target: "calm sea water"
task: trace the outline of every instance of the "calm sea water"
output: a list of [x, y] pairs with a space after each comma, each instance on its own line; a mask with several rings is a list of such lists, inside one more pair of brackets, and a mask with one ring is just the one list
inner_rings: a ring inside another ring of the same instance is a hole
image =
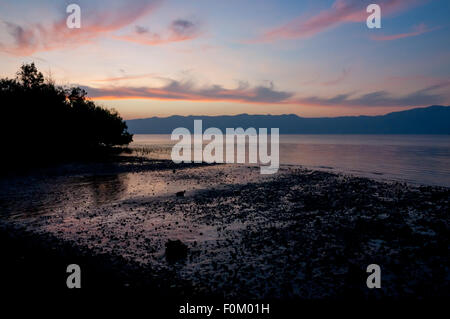
[[[280, 135], [280, 164], [300, 165], [316, 169], [329, 170], [380, 179], [395, 180], [421, 184], [446, 186], [450, 188], [450, 136], [446, 135]], [[132, 146], [155, 147], [158, 151], [167, 154], [174, 142], [170, 140], [170, 135], [144, 135], [136, 134]]]

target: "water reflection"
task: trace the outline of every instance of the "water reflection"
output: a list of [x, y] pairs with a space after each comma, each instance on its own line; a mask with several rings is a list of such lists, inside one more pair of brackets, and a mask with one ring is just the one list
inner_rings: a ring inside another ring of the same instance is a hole
[[[450, 187], [450, 136], [446, 135], [280, 135], [280, 164], [300, 165], [317, 169], [332, 169], [336, 171], [375, 178], [390, 179], [415, 183]], [[170, 135], [138, 135], [134, 135], [135, 145], [142, 147], [152, 147], [164, 145], [166, 158], [170, 158], [170, 147], [175, 143], [170, 141]]]
[[117, 174], [113, 175], [97, 175], [85, 177], [62, 177], [39, 179], [35, 179], [32, 177], [25, 177], [12, 180], [2, 180], [0, 186], [1, 193], [0, 198], [0, 204], [1, 214], [13, 217], [30, 217], [37, 214], [53, 214], [58, 211], [64, 212], [64, 214], [74, 210], [82, 210], [94, 206], [100, 206], [118, 200], [124, 196], [127, 190], [128, 184], [128, 179], [127, 174]]
[[290, 144], [280, 144], [280, 162], [286, 164], [300, 164], [313, 168], [326, 168], [358, 175], [411, 182], [414, 183], [445, 186], [450, 186], [450, 147], [410, 145], [376, 145], [370, 144], [364, 145], [342, 144], [338, 145], [330, 144]]
[[86, 178], [85, 183], [88, 184], [92, 192], [92, 203], [98, 206], [118, 200], [123, 197], [127, 189], [128, 183], [128, 178], [126, 174], [115, 174], [117, 175], [99, 176], [95, 176]]

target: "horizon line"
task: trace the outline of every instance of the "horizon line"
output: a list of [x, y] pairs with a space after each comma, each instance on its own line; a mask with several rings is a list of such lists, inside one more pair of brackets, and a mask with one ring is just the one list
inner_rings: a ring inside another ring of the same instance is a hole
[[313, 117], [306, 117], [300, 116], [294, 113], [272, 114], [269, 113], [265, 114], [259, 114], [239, 113], [231, 115], [230, 114], [216, 115], [196, 115], [192, 114], [188, 115], [182, 115], [176, 114], [168, 116], [163, 117], [159, 116], [146, 117], [142, 118], [135, 118], [124, 120], [127, 121], [141, 120], [152, 119], [165, 119], [173, 117], [186, 117], [184, 118], [191, 117], [233, 117], [245, 115], [250, 116], [295, 116], [299, 118], [312, 119], [340, 118], [357, 117], [377, 117], [384, 116], [397, 113], [405, 112], [422, 109], [426, 109], [434, 107], [439, 107], [450, 108], [450, 105], [431, 105], [425, 106], [416, 107], [409, 109], [398, 111], [389, 112], [384, 114], [374, 115], [351, 115], [335, 116]]

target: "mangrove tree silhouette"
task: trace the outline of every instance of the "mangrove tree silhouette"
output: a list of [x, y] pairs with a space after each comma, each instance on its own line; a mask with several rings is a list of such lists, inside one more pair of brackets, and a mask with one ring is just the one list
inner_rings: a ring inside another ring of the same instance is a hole
[[4, 151], [2, 156], [14, 163], [28, 161], [51, 161], [76, 158], [106, 153], [118, 146], [128, 145], [132, 140], [132, 135], [128, 133], [126, 124], [117, 112], [97, 105], [91, 100], [87, 98], [87, 92], [78, 87], [68, 87], [56, 86], [52, 79], [45, 79], [42, 73], [38, 71], [34, 63], [22, 65], [15, 79], [4, 78], [0, 79], [0, 109], [2, 122], [0, 136]]

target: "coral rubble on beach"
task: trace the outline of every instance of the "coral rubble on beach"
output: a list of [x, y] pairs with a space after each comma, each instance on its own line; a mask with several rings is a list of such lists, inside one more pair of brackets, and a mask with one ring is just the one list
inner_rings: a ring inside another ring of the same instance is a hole
[[[449, 278], [449, 232], [450, 192], [448, 188], [410, 185], [396, 182], [382, 182], [334, 173], [307, 170], [298, 166], [285, 166], [274, 176], [261, 176], [257, 167], [241, 165], [177, 165], [163, 160], [156, 161], [128, 158], [115, 164], [67, 168], [44, 175], [6, 177], [0, 181], [1, 231], [31, 234], [49, 243], [61, 242], [84, 255], [120, 258], [125, 262], [122, 271], [131, 272], [128, 285], [142, 285], [142, 276], [163, 277], [170, 273], [173, 280], [189, 286], [189, 295], [209, 294], [220, 297], [339, 298], [347, 296], [367, 297], [448, 296]], [[382, 289], [370, 290], [366, 288], [366, 266], [377, 263], [382, 268]], [[139, 268], [152, 270], [139, 273]], [[125, 268], [132, 263], [134, 268]]]

